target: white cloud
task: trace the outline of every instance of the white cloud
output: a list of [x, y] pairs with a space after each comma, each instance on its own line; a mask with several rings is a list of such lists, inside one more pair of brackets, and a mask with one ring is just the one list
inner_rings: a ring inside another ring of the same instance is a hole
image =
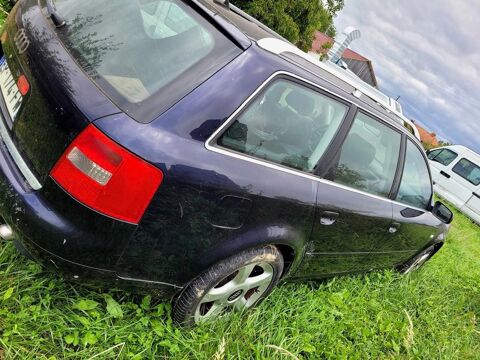
[[380, 0], [347, 0], [345, 8], [336, 19], [338, 32], [347, 26], [354, 26], [361, 30], [363, 37], [352, 44], [352, 48], [372, 60], [381, 88], [392, 96], [400, 96], [407, 114], [417, 119], [442, 137], [471, 147], [480, 153], [480, 142], [475, 138], [480, 131], [480, 115], [476, 114], [480, 109], [480, 68], [480, 44], [477, 40], [477, 25], [480, 14], [480, 3], [466, 0], [442, 0], [430, 1], [406, 0], [399, 2]]

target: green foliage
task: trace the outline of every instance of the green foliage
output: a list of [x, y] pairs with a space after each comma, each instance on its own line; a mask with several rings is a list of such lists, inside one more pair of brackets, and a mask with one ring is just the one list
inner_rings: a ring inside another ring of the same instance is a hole
[[335, 36], [335, 29], [333, 25], [333, 18], [343, 7], [343, 0], [328, 0], [325, 6], [322, 1], [314, 0], [236, 0], [234, 3], [253, 16], [305, 51], [310, 50], [315, 30], [319, 30], [331, 36]]
[[365, 275], [340, 277], [317, 283], [282, 285], [257, 309], [243, 315], [236, 314], [212, 324], [206, 324], [195, 329], [180, 329], [173, 326], [170, 316], [171, 306], [149, 295], [142, 296], [111, 290], [107, 292], [95, 291], [65, 282], [61, 277], [43, 270], [36, 264], [20, 257], [10, 242], [0, 242], [0, 353], [7, 359], [87, 359], [97, 355], [101, 359], [116, 359], [172, 358], [176, 359], [251, 358], [292, 359], [291, 354], [299, 359], [318, 358], [373, 359], [414, 358], [476, 359], [480, 351], [480, 304], [478, 294], [480, 290], [480, 228], [457, 212], [446, 246], [418, 272], [405, 277], [390, 271], [376, 272]]
[[430, 150], [434, 148], [435, 148], [437, 147], [428, 142], [423, 141], [421, 142], [423, 147], [426, 151]]

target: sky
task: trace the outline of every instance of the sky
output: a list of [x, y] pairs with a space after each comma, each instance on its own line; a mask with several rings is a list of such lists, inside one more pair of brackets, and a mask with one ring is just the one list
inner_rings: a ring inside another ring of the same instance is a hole
[[346, 0], [344, 9], [335, 19], [336, 33], [341, 33], [346, 26], [352, 26], [360, 30], [363, 36], [351, 44], [350, 48], [371, 60], [379, 83], [380, 90], [394, 98], [401, 96], [399, 101], [402, 105], [406, 116], [414, 119], [441, 138], [456, 144], [466, 145], [480, 154], [480, 35], [479, 31], [480, 1], [470, 0], [404, 0], [400, 1], [388, 0]]

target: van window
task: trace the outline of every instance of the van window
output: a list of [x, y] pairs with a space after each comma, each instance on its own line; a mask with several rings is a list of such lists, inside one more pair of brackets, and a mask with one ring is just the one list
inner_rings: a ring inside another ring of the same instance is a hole
[[338, 163], [329, 172], [328, 178], [336, 182], [377, 195], [387, 197], [391, 190], [395, 176], [398, 162], [401, 139], [401, 134], [387, 126], [361, 113], [359, 113], [354, 121], [353, 125], [342, 147]]
[[432, 160], [444, 149], [435, 149], [437, 150], [432, 150], [428, 152], [428, 159]]
[[432, 189], [431, 180], [427, 164], [419, 148], [416, 146], [409, 140], [407, 144], [405, 163], [405, 165], [398, 195], [396, 200], [419, 208], [426, 209], [429, 207], [432, 195]]
[[471, 183], [476, 186], [480, 185], [480, 167], [476, 165], [470, 161], [464, 158], [463, 158], [451, 169], [457, 174]]
[[428, 158], [433, 161], [435, 161], [445, 166], [447, 166], [451, 164], [458, 156], [458, 154], [448, 149], [438, 149], [429, 153]]
[[235, 119], [233, 124], [218, 141], [219, 145], [239, 152], [304, 171], [312, 172], [335, 136], [348, 110], [347, 106], [308, 88], [291, 81], [283, 80], [278, 80], [271, 85]]

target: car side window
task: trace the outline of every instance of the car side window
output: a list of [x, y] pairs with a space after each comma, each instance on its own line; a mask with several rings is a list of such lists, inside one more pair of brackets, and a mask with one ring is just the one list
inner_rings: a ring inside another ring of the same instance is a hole
[[333, 168], [329, 170], [327, 177], [335, 182], [377, 195], [387, 197], [390, 193], [394, 180], [397, 168], [399, 158], [401, 139], [401, 134], [378, 121], [360, 112], [355, 119], [351, 129], [342, 147], [339, 159]]
[[425, 209], [429, 207], [432, 195], [432, 189], [431, 180], [427, 164], [422, 154], [420, 149], [409, 140], [408, 140], [407, 145], [405, 163], [403, 174], [398, 194], [396, 200], [400, 202], [420, 208]]
[[463, 158], [453, 167], [452, 171], [471, 183], [476, 186], [480, 185], [480, 168], [479, 166], [464, 158]]
[[237, 117], [232, 125], [217, 141], [220, 146], [245, 154], [307, 172], [312, 172], [334, 138], [349, 109], [346, 105], [298, 83], [282, 79], [274, 82], [243, 111]]
[[445, 166], [447, 166], [451, 164], [458, 156], [458, 154], [448, 149], [439, 149], [429, 154], [428, 157], [430, 160], [435, 161]]
[[431, 150], [428, 154], [428, 158], [429, 160], [433, 160], [443, 149], [437, 149], [435, 150]]

